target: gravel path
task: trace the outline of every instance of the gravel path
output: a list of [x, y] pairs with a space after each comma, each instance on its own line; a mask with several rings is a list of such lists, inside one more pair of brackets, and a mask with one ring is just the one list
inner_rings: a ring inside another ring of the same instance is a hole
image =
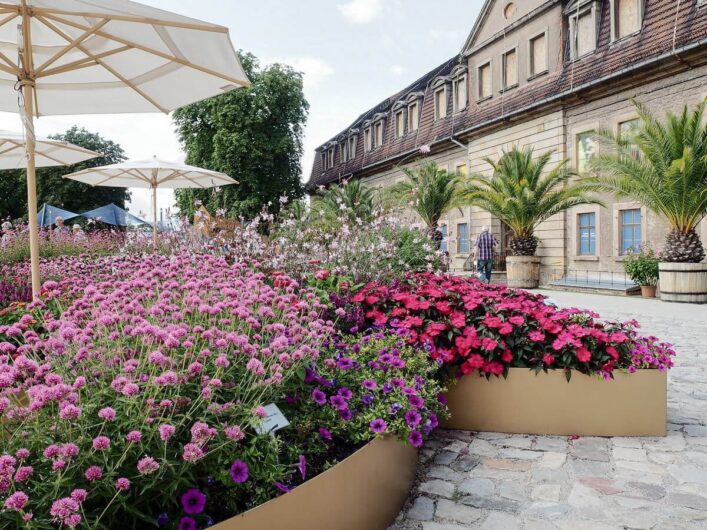
[[406, 506], [390, 530], [454, 530], [473, 529], [496, 530], [529, 530], [688, 529], [707, 528], [707, 306], [668, 304], [653, 300], [560, 292], [545, 292], [557, 305], [583, 307], [595, 310], [606, 318], [627, 320], [635, 317], [642, 325], [643, 331], [673, 343], [678, 353], [675, 367], [669, 375], [668, 413], [669, 433], [666, 438], [605, 438], [587, 437], [571, 440], [567, 437], [531, 436], [453, 431], [440, 431], [422, 450], [418, 481]]

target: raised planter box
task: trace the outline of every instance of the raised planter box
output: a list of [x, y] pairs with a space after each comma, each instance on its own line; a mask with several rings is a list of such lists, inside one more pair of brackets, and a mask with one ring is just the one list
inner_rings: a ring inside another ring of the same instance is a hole
[[417, 469], [417, 450], [391, 437], [373, 441], [330, 469], [286, 494], [214, 526], [215, 530], [384, 530], [388, 528], [400, 511], [411, 489]]
[[511, 288], [538, 288], [540, 277], [540, 268], [541, 258], [537, 256], [507, 256], [506, 260], [507, 274], [507, 286]]
[[489, 380], [476, 374], [463, 377], [452, 385], [447, 394], [450, 417], [445, 423], [444, 427], [463, 430], [548, 435], [620, 436], [665, 436], [667, 417], [667, 374], [654, 370], [642, 370], [630, 375], [616, 372], [614, 380], [606, 381], [574, 371], [568, 384], [563, 371], [534, 372], [524, 368], [511, 368], [507, 379], [493, 377]]
[[661, 300], [668, 302], [697, 303], [702, 304], [707, 303], [707, 263], [669, 263], [661, 262], [659, 265], [660, 287], [660, 294]]

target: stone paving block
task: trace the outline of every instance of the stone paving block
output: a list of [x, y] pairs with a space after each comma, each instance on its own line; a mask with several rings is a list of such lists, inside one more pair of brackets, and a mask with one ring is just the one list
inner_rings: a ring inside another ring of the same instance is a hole
[[555, 502], [559, 502], [561, 494], [561, 485], [557, 484], [546, 484], [540, 485], [534, 487], [531, 493], [531, 498], [535, 500], [544, 501]]
[[523, 525], [524, 530], [557, 530], [557, 526], [549, 521], [538, 519], [525, 519]]
[[676, 480], [682, 484], [685, 483], [694, 483], [707, 485], [707, 469], [688, 465], [669, 465], [667, 468], [671, 476]]
[[426, 493], [440, 496], [450, 498], [454, 495], [455, 487], [453, 483], [441, 480], [429, 480], [431, 481], [424, 482], [419, 486], [419, 490]]
[[420, 521], [430, 521], [434, 518], [435, 510], [435, 501], [428, 497], [421, 496], [415, 499], [411, 507], [406, 514], [409, 519]]
[[468, 527], [462, 526], [455, 524], [442, 523], [434, 522], [424, 522], [422, 526], [422, 530], [468, 530]]
[[575, 459], [571, 459], [568, 467], [575, 475], [582, 476], [595, 476], [604, 477], [610, 472], [611, 468], [610, 464], [606, 462], [600, 462], [588, 460]]
[[432, 467], [427, 473], [429, 477], [434, 478], [440, 479], [453, 482], [459, 482], [463, 479], [463, 475], [449, 467], [445, 466], [441, 466], [437, 465]]
[[503, 459], [486, 458], [482, 460], [482, 465], [488, 468], [505, 470], [526, 471], [531, 467], [531, 461], [522, 461]]
[[464, 481], [458, 486], [457, 491], [463, 494], [476, 495], [486, 497], [493, 495], [495, 488], [494, 482], [492, 480], [484, 478], [472, 478]]
[[571, 511], [571, 507], [567, 504], [561, 503], [542, 501], [537, 501], [523, 508], [523, 516], [535, 516], [552, 520], [559, 520], [567, 515]]
[[508, 481], [504, 481], [499, 484], [498, 493], [501, 497], [518, 501], [523, 502], [529, 498], [523, 483]]
[[515, 516], [507, 514], [494, 512], [490, 514], [481, 526], [481, 530], [520, 530], [521, 526], [521, 519]]
[[[668, 496], [668, 502], [674, 504], [702, 511], [707, 512], [707, 497], [702, 496], [700, 495], [684, 493], [675, 493]], [[705, 515], [707, 519], [707, 513]]]
[[468, 495], [461, 498], [461, 503], [478, 508], [483, 509], [500, 511], [512, 513], [517, 513], [521, 506], [515, 501], [494, 497], [484, 497], [476, 495]]
[[646, 451], [641, 448], [630, 448], [614, 447], [613, 451], [613, 455], [614, 459], [619, 460], [624, 460], [640, 462], [645, 462], [648, 460]]
[[542, 452], [511, 448], [506, 448], [499, 451], [499, 457], [507, 459], [528, 460], [533, 460], [541, 458], [545, 454]]
[[481, 439], [474, 439], [469, 446], [469, 450], [471, 455], [490, 456], [496, 456], [498, 453], [498, 447], [492, 444], [488, 441]]
[[639, 449], [642, 448], [642, 441], [640, 438], [630, 437], [616, 437], [612, 439], [612, 443], [614, 447], [631, 448], [635, 448]]
[[614, 462], [617, 469], [626, 469], [644, 473], [650, 473], [658, 475], [662, 475], [666, 473], [665, 466], [660, 465], [647, 462], [638, 462], [626, 460], [618, 460]]
[[513, 436], [515, 437], [506, 438], [502, 439], [492, 440], [492, 444], [503, 447], [509, 447], [521, 449], [530, 449], [533, 443], [533, 439], [531, 437], [519, 436]]
[[539, 451], [566, 452], [568, 447], [568, 442], [566, 438], [542, 436], [544, 437], [537, 437], [532, 447], [532, 449]]
[[440, 499], [437, 503], [435, 514], [435, 519], [444, 519], [467, 525], [469, 525], [477, 521], [484, 516], [484, 512], [475, 508], [444, 499]]
[[550, 469], [558, 469], [562, 467], [565, 463], [567, 459], [566, 453], [556, 452], [545, 452], [542, 456], [533, 466]]
[[695, 437], [702, 437], [707, 436], [707, 425], [689, 425], [685, 427], [686, 436]]
[[451, 468], [461, 473], [468, 472], [470, 471], [479, 465], [481, 461], [479, 457], [472, 455], [467, 455], [465, 456], [461, 456], [451, 464]]
[[591, 489], [604, 495], [613, 495], [624, 491], [613, 481], [605, 477], [586, 476], [582, 477], [578, 477], [577, 479], [579, 483]]
[[435, 464], [444, 465], [449, 465], [460, 455], [456, 452], [448, 451], [442, 451], [435, 457], [434, 462]]
[[631, 495], [651, 500], [659, 500], [666, 496], [666, 489], [662, 486], [643, 482], [633, 481], [626, 484], [626, 485]]

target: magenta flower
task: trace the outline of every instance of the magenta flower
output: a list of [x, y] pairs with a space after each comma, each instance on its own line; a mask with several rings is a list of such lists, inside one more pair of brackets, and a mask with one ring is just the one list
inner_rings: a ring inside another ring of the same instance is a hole
[[197, 525], [196, 520], [191, 517], [182, 517], [178, 524], [178, 530], [197, 530]]
[[375, 434], [380, 434], [386, 431], [387, 427], [387, 423], [383, 419], [377, 418], [370, 422], [369, 426], [372, 432], [377, 433]]
[[94, 465], [90, 467], [85, 471], [84, 475], [87, 480], [91, 482], [98, 480], [102, 477], [102, 471], [100, 467]]
[[182, 457], [184, 461], [189, 462], [195, 462], [199, 460], [204, 456], [204, 452], [201, 447], [197, 444], [193, 443], [188, 443], [184, 445]]
[[183, 509], [186, 514], [193, 515], [199, 514], [203, 512], [208, 498], [199, 490], [193, 488], [186, 491], [181, 497], [181, 504]]
[[408, 441], [413, 447], [418, 448], [422, 446], [423, 442], [423, 437], [421, 433], [417, 431], [412, 431], [408, 437]]
[[123, 477], [119, 478], [118, 478], [115, 484], [116, 489], [120, 491], [128, 491], [130, 488], [131, 483], [129, 479]]
[[237, 484], [241, 484], [247, 481], [249, 477], [249, 470], [247, 464], [243, 461], [237, 458], [233, 463], [230, 469], [230, 473], [233, 481]]
[[152, 457], [146, 456], [139, 460], [137, 466], [138, 472], [143, 475], [147, 475], [156, 472], [160, 468], [160, 464]]
[[127, 434], [127, 440], [132, 443], [136, 443], [140, 441], [142, 437], [141, 433], [138, 431], [132, 431]]
[[169, 424], [163, 424], [158, 427], [158, 432], [159, 430], [161, 440], [166, 441], [172, 437], [175, 432], [175, 427]]
[[326, 402], [326, 394], [320, 390], [315, 388], [312, 392], [312, 398], [315, 403], [320, 406], [324, 405]]
[[332, 432], [327, 429], [323, 427], [319, 429], [319, 433], [322, 439], [323, 439], [327, 441], [332, 441]]
[[4, 508], [15, 511], [19, 511], [23, 510], [29, 499], [29, 498], [24, 492], [18, 491], [11, 495], [5, 500], [4, 504]]
[[102, 409], [98, 412], [98, 414], [99, 418], [103, 419], [103, 420], [111, 422], [115, 420], [116, 416], [116, 411], [111, 407], [107, 407]]
[[362, 387], [366, 389], [367, 390], [371, 391], [376, 389], [378, 385], [375, 381], [368, 379], [367, 379], [361, 382]]
[[104, 451], [110, 449], [110, 439], [105, 436], [99, 436], [94, 438], [92, 444], [93, 449], [97, 451]]
[[299, 460], [297, 468], [299, 471], [303, 480], [306, 478], [306, 460], [305, 456], [301, 454], [300, 456], [299, 454]]
[[414, 410], [410, 410], [404, 415], [407, 425], [411, 427], [414, 427], [420, 424], [422, 417], [418, 412]]

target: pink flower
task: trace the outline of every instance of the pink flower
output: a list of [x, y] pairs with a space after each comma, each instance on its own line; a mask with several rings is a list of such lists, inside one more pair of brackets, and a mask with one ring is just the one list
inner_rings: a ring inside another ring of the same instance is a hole
[[184, 445], [182, 457], [184, 461], [189, 462], [195, 462], [201, 459], [204, 455], [204, 453], [200, 446], [194, 443], [188, 443]]
[[141, 441], [142, 435], [139, 431], [130, 431], [127, 435], [126, 437], [129, 442], [133, 443], [137, 443]]
[[331, 272], [325, 269], [321, 269], [316, 271], [314, 275], [315, 279], [322, 281], [323, 281], [327, 280], [330, 276]]
[[118, 478], [115, 484], [116, 489], [120, 491], [128, 491], [130, 488], [131, 483], [129, 479], [123, 477], [119, 478]]
[[21, 483], [25, 481], [30, 478], [33, 472], [33, 466], [22, 466], [17, 469], [15, 476], [15, 482]]
[[83, 503], [86, 499], [88, 495], [87, 491], [84, 489], [75, 489], [70, 494], [71, 498], [75, 500], [80, 503]]
[[5, 500], [4, 504], [4, 508], [18, 512], [23, 510], [27, 503], [30, 498], [24, 492], [18, 491], [11, 495]]
[[100, 479], [102, 476], [102, 471], [100, 467], [94, 465], [90, 467], [85, 471], [84, 476], [89, 482], [93, 482]]
[[146, 456], [139, 460], [137, 466], [138, 471], [140, 474], [147, 475], [155, 472], [160, 468], [160, 464], [152, 457]]
[[234, 441], [238, 441], [242, 440], [245, 436], [242, 430], [239, 426], [229, 426], [224, 429], [225, 435], [230, 439]]
[[105, 436], [99, 436], [94, 438], [92, 442], [92, 446], [94, 450], [99, 451], [104, 451], [110, 449], [110, 439]]
[[116, 412], [113, 408], [109, 407], [108, 407], [101, 409], [98, 413], [99, 418], [103, 419], [103, 420], [111, 422], [115, 420], [116, 416]]
[[170, 439], [174, 435], [175, 431], [175, 427], [169, 424], [163, 424], [158, 427], [159, 433], [160, 433], [160, 437], [162, 441], [166, 441]]

